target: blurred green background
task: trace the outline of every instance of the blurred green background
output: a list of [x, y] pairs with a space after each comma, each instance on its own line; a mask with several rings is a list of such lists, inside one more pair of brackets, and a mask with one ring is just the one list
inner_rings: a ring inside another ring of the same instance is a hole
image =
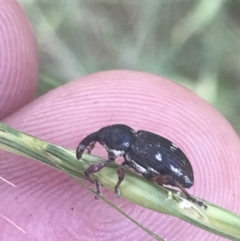
[[240, 73], [240, 1], [232, 0], [128, 0], [18, 0], [25, 10], [33, 26], [38, 44], [40, 60], [40, 79], [38, 89], [38, 95], [42, 95], [48, 91], [75, 78], [100, 71], [114, 69], [128, 69], [144, 71], [163, 76], [189, 88], [217, 108], [232, 124], [236, 131], [240, 134]]

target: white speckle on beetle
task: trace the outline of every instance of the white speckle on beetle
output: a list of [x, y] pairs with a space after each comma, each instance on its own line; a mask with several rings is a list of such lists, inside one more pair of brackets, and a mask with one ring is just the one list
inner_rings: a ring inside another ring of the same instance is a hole
[[184, 175], [183, 178], [186, 183], [192, 183], [192, 182], [189, 178], [188, 176]]
[[147, 174], [147, 169], [144, 168], [136, 163], [137, 162], [132, 161], [132, 163], [134, 167], [138, 172], [143, 174]]
[[138, 172], [142, 174], [147, 174], [148, 172], [149, 171], [145, 168], [136, 163], [133, 159], [130, 158], [128, 154], [127, 153], [126, 158], [127, 160], [132, 163], [133, 169], [134, 169]]
[[79, 145], [78, 148], [79, 153], [80, 151], [85, 149], [86, 147], [86, 145]]
[[178, 146], [174, 143], [173, 142], [171, 146], [170, 147], [171, 152], [172, 151], [176, 151], [178, 148]]
[[162, 155], [159, 153], [158, 152], [156, 156], [155, 154], [155, 158], [159, 161], [162, 161]]
[[129, 147], [131, 145], [127, 142], [125, 142], [122, 144], [126, 147]]
[[171, 170], [177, 175], [180, 176], [184, 175], [183, 174], [180, 169], [173, 167], [175, 166], [170, 165]]
[[148, 168], [148, 172], [149, 170], [151, 173], [158, 174], [160, 173], [158, 172], [154, 169], [148, 166], [147, 170]]
[[117, 150], [112, 149], [108, 148], [106, 144], [102, 144], [105, 149], [109, 152], [113, 153], [116, 157], [119, 156], [123, 156], [125, 153], [125, 151]]
[[174, 152], [175, 150], [176, 152], [177, 148], [173, 146], [170, 146], [170, 150]]
[[174, 143], [172, 143], [172, 146], [176, 148], [178, 148], [178, 146]]
[[124, 151], [116, 150], [111, 149], [110, 152], [111, 152], [116, 156], [122, 156], [125, 152]]

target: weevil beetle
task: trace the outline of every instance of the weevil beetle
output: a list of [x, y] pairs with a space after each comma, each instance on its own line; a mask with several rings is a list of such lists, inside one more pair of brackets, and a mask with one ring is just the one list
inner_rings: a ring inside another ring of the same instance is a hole
[[[94, 147], [96, 142], [98, 142], [107, 150], [108, 154], [108, 160], [95, 164], [91, 165], [85, 172], [85, 174], [89, 181], [93, 182], [90, 177], [91, 173], [97, 172], [99, 171], [110, 163], [115, 161], [118, 156], [124, 156], [125, 160], [125, 155], [131, 146], [131, 145], [135, 140], [136, 136], [136, 132], [131, 128], [125, 125], [119, 124], [101, 128], [99, 131], [92, 133], [83, 139], [79, 144], [77, 148], [76, 155], [79, 160], [86, 148], [89, 154]], [[115, 193], [117, 197], [120, 197], [118, 188], [121, 182], [124, 178], [124, 169], [122, 165], [121, 165], [118, 171], [118, 175], [119, 181], [115, 188]], [[96, 181], [97, 195], [101, 194], [99, 182], [98, 184]]]
[[[117, 124], [115, 125], [107, 126], [100, 129], [99, 131], [92, 133], [83, 139], [79, 144], [76, 151], [77, 158], [80, 159], [85, 149], [87, 149], [90, 154], [97, 141], [108, 151], [108, 160], [98, 163], [90, 165], [85, 172], [85, 174], [89, 181], [93, 182], [90, 176], [91, 174], [99, 171], [110, 163], [115, 161], [118, 156], [123, 156], [124, 162], [119, 167], [117, 171], [118, 175], [118, 181], [115, 187], [115, 194], [118, 199], [120, 196], [119, 187], [124, 178], [124, 168], [129, 167], [147, 179], [155, 182], [160, 185], [169, 185], [180, 188], [188, 200], [190, 200], [201, 206], [208, 207], [201, 201], [197, 200], [191, 196], [185, 189], [193, 186], [194, 182], [194, 176], [192, 167], [187, 157], [179, 147], [168, 139], [153, 133], [146, 131], [140, 130], [136, 132], [128, 126], [121, 124]], [[101, 194], [99, 182], [96, 182], [97, 191], [97, 195]]]

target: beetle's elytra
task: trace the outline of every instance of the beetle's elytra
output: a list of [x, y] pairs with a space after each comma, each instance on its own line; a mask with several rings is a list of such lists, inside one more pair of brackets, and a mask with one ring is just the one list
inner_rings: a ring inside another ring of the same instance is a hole
[[[177, 187], [182, 190], [188, 200], [190, 200], [201, 206], [207, 207], [203, 202], [195, 199], [184, 189], [189, 188], [194, 185], [194, 176], [192, 167], [187, 157], [176, 144], [165, 138], [156, 134], [146, 131], [141, 130], [136, 132], [131, 128], [125, 125], [119, 124], [103, 127], [98, 131], [91, 134], [84, 138], [78, 145], [76, 153], [78, 159], [80, 159], [85, 149], [90, 153], [94, 147], [96, 142], [98, 142], [108, 151], [108, 160], [106, 161], [91, 165], [85, 172], [86, 177], [92, 182], [93, 182], [90, 176], [91, 174], [99, 171], [110, 163], [115, 161], [118, 156], [123, 156], [124, 162], [119, 167], [117, 172], [118, 174], [118, 181], [115, 187], [115, 191], [116, 197], [120, 197], [119, 187], [124, 178], [124, 167], [128, 166], [148, 179], [153, 181], [160, 185], [169, 185]], [[97, 195], [101, 193], [99, 184], [97, 182]]]

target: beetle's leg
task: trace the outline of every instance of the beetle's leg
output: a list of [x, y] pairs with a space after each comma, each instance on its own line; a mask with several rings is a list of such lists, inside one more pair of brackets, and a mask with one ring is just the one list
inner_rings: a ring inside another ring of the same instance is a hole
[[159, 175], [155, 177], [154, 180], [155, 181], [160, 185], [170, 185], [178, 187], [185, 195], [187, 199], [192, 201], [194, 203], [198, 204], [200, 206], [204, 206], [204, 208], [208, 208], [207, 207], [202, 201], [198, 200], [190, 195], [180, 183], [175, 180], [172, 176], [168, 175]]
[[102, 195], [101, 188], [101, 184], [96, 180], [95, 179], [96, 187], [96, 194], [95, 199], [99, 199], [99, 195], [100, 197]]
[[147, 180], [151, 180], [157, 175], [155, 174], [148, 170], [148, 171], [141, 173], [143, 177], [147, 179]]
[[93, 183], [96, 183], [96, 189], [97, 195], [100, 195], [101, 193], [100, 184], [95, 179], [95, 181], [91, 179], [90, 175], [93, 173], [95, 173], [99, 171], [106, 166], [112, 162], [114, 162], [116, 158], [116, 157], [113, 153], [109, 152], [108, 156], [108, 160], [107, 160], [103, 162], [93, 164], [88, 167], [84, 173], [88, 180]]
[[123, 156], [125, 160], [118, 168], [117, 171], [118, 177], [118, 181], [114, 188], [115, 190], [115, 194], [117, 198], [120, 198], [120, 192], [119, 187], [124, 179], [125, 175], [125, 167], [130, 167], [131, 163], [127, 160], [125, 155]]
[[120, 194], [119, 187], [121, 183], [124, 179], [125, 174], [125, 170], [123, 166], [124, 165], [120, 165], [117, 170], [118, 177], [118, 181], [114, 188], [115, 192], [115, 194], [116, 198], [120, 198]]
[[96, 141], [95, 141], [91, 143], [86, 147], [88, 155], [89, 154], [91, 154], [91, 151], [94, 149]]
[[175, 185], [180, 188], [187, 198], [187, 199], [192, 201], [194, 203], [199, 204], [197, 205], [202, 206], [203, 206], [206, 210], [207, 206], [204, 202], [197, 199], [191, 196], [190, 195], [182, 186], [181, 184], [176, 181], [175, 180]]
[[126, 164], [125, 162], [123, 163], [118, 167], [117, 171], [118, 177], [118, 181], [114, 188], [115, 190], [115, 194], [116, 198], [120, 198], [120, 192], [119, 187], [124, 179], [125, 175], [125, 170], [124, 165]]
[[99, 171], [106, 166], [112, 162], [114, 162], [116, 158], [116, 156], [114, 154], [109, 152], [108, 159], [108, 160], [101, 162], [93, 164], [88, 167], [85, 172], [84, 172], [88, 180], [92, 182], [92, 180], [90, 176], [93, 173], [95, 173]]

